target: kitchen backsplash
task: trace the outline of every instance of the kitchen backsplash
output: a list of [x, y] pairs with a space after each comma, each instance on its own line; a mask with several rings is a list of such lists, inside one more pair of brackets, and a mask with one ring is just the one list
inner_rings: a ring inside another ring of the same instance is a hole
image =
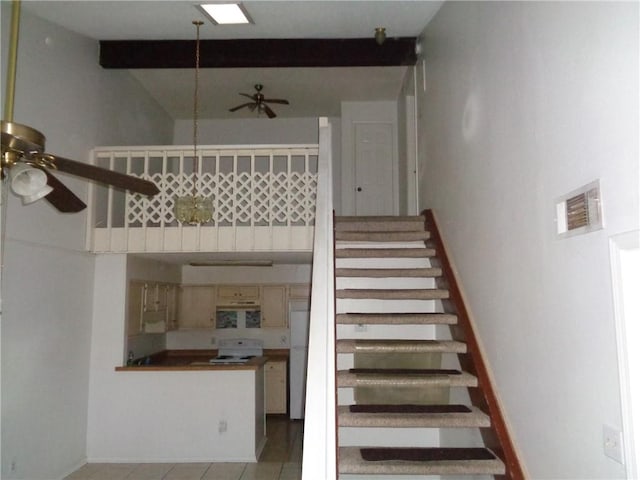
[[183, 330], [170, 331], [166, 333], [166, 349], [172, 350], [185, 349], [214, 349], [218, 348], [218, 340], [225, 338], [257, 338], [263, 340], [264, 344], [264, 348], [273, 349], [289, 348], [289, 329], [276, 329], [246, 328], [243, 322], [238, 322], [238, 328]]

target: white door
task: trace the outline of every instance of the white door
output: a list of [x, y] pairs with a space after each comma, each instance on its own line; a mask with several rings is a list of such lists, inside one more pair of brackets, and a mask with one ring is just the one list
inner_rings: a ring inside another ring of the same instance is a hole
[[393, 125], [389, 123], [355, 123], [355, 215], [391, 215], [395, 214], [393, 197], [394, 193], [393, 142]]

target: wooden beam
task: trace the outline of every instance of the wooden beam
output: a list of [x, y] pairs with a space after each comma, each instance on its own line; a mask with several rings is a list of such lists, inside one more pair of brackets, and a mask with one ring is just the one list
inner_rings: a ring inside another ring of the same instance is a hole
[[[412, 65], [416, 64], [415, 38], [388, 38], [382, 45], [378, 45], [373, 38], [361, 39], [253, 39], [231, 40], [201, 40], [200, 49], [200, 68], [335, 67], [366, 66], [395, 66]], [[123, 40], [111, 41], [100, 41], [100, 65], [105, 68], [114, 69], [183, 68], [193, 68], [195, 64], [195, 40], [165, 40], [151, 41]]]

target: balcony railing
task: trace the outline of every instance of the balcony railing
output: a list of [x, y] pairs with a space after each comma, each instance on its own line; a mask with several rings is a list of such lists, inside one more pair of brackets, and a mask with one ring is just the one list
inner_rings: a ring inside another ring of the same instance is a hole
[[[312, 251], [318, 165], [318, 145], [268, 145], [264, 146], [204, 146], [199, 148], [194, 162], [193, 148], [187, 146], [125, 147], [96, 148], [93, 152], [92, 161], [95, 165], [152, 180], [160, 189], [160, 193], [151, 198], [97, 185], [91, 185], [87, 239], [87, 249], [96, 252], [177, 252], [202, 251]], [[197, 226], [179, 224], [173, 213], [175, 197], [195, 193], [213, 199], [213, 219], [209, 222]]]

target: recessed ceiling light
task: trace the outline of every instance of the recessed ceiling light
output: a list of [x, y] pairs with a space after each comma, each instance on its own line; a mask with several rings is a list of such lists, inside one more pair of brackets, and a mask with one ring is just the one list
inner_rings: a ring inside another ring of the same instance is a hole
[[215, 24], [244, 24], [253, 23], [243, 6], [240, 2], [227, 2], [225, 3], [212, 3], [199, 5], [199, 7], [210, 19]]

